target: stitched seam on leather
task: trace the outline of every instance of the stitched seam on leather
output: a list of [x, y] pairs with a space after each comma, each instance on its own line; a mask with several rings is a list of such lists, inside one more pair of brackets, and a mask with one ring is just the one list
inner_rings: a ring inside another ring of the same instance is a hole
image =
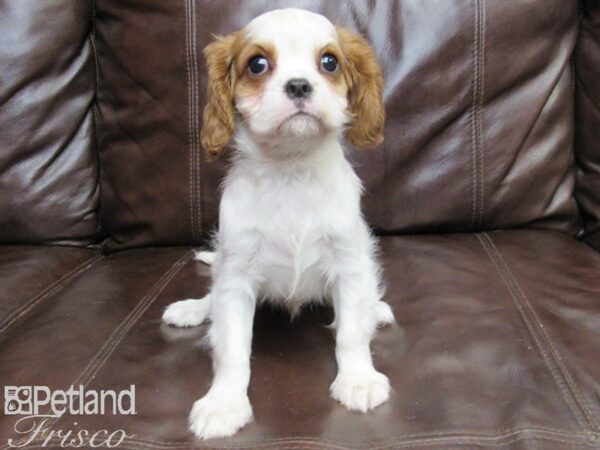
[[473, 97], [469, 118], [471, 129], [472, 184], [472, 199], [471, 222], [472, 228], [478, 228], [482, 225], [483, 219], [483, 204], [484, 196], [482, 144], [482, 125], [481, 112], [482, 108], [484, 87], [485, 27], [485, 5], [484, 0], [475, 0], [472, 60], [474, 74], [472, 83]]
[[[103, 345], [76, 379], [70, 384], [71, 386], [80, 385], [84, 387], [92, 380], [105, 363], [128, 332], [142, 316], [166, 286], [188, 261], [192, 259], [194, 252], [190, 250], [171, 265], [169, 269], [164, 273], [142, 299], [117, 327]], [[52, 428], [62, 417], [62, 415], [47, 421], [47, 429]]]
[[[410, 434], [380, 442], [375, 446], [369, 446], [368, 443], [358, 442], [349, 447], [330, 440], [306, 436], [297, 436], [285, 438], [266, 439], [260, 442], [253, 442], [245, 444], [223, 445], [217, 447], [230, 449], [269, 448], [323, 448], [342, 449], [356, 448], [373, 450], [410, 445], [429, 445], [458, 444], [462, 443], [471, 444], [475, 443], [481, 446], [504, 446], [524, 439], [537, 439], [589, 446], [593, 446], [587, 435], [582, 435], [568, 431], [536, 426], [532, 427], [503, 430], [493, 435], [474, 432], [464, 430], [456, 433], [440, 432]], [[170, 442], [147, 440], [133, 438], [123, 441], [133, 446], [126, 446], [120, 445], [119, 448], [190, 448], [191, 443], [183, 442]], [[210, 444], [192, 444], [194, 448], [215, 448]], [[57, 437], [49, 442], [61, 442]]]
[[193, 196], [193, 188], [192, 188], [194, 177], [193, 178], [194, 164], [193, 142], [192, 133], [192, 122], [191, 105], [192, 103], [190, 94], [191, 86], [191, 74], [189, 52], [189, 29], [188, 6], [188, 1], [184, 0], [185, 18], [186, 55], [187, 89], [188, 111], [188, 130], [189, 152], [189, 177], [188, 181], [189, 189], [188, 202], [189, 200], [190, 222], [190, 228], [193, 241], [194, 239], [194, 233], [195, 227], [194, 223]]
[[[588, 438], [588, 433], [579, 433], [569, 430], [565, 430], [536, 425], [521, 427], [495, 430], [495, 434], [486, 433], [476, 430], [463, 429], [455, 432], [449, 431], [436, 431], [421, 433], [408, 433], [401, 436], [404, 439], [412, 438], [419, 439], [438, 437], [450, 437], [454, 438], [467, 436], [472, 437], [491, 438], [506, 435], [513, 435], [519, 433], [536, 433], [542, 435], [584, 439]], [[336, 442], [326, 439], [309, 436], [297, 435], [292, 437], [266, 439], [262, 442], [285, 442], [291, 440], [315, 440], [315, 441], [335, 444]], [[157, 444], [170, 445], [179, 445], [184, 443], [173, 441], [164, 441], [149, 439], [136, 438], [135, 441]], [[383, 444], [389, 441], [396, 441], [398, 437], [380, 442]]]
[[196, 72], [194, 62], [194, 46], [193, 13], [192, 9], [194, 4], [194, 0], [188, 0], [189, 41], [190, 51], [189, 55], [190, 59], [191, 82], [192, 80], [190, 97], [191, 119], [192, 147], [193, 158], [192, 179], [191, 187], [192, 194], [192, 200], [194, 215], [194, 223], [193, 238], [195, 244], [198, 240], [198, 213], [196, 197], [196, 184], [197, 180], [196, 173], [198, 166], [197, 137], [196, 130], [197, 125], [196, 82]]
[[[364, 442], [357, 442], [352, 444], [359, 447], [346, 447], [339, 443], [325, 439], [306, 436], [297, 436], [285, 438], [266, 439], [260, 443], [255, 442], [218, 447], [231, 449], [242, 448], [265, 448], [289, 444], [319, 445], [318, 449], [323, 447], [343, 449], [347, 448], [382, 449], [395, 444], [406, 445], [456, 443], [460, 440], [472, 442], [477, 441], [484, 445], [507, 445], [506, 439], [510, 443], [522, 439], [530, 439], [535, 438], [588, 445], [585, 441], [589, 436], [564, 430], [560, 430], [539, 426], [522, 428], [502, 430], [493, 435], [464, 430], [455, 433], [445, 432], [438, 432], [409, 434], [379, 442], [377, 446], [370, 446]], [[133, 448], [187, 448], [191, 444], [184, 442], [170, 442], [131, 438], [124, 442], [139, 445]], [[205, 445], [199, 444], [194, 448], [213, 448], [210, 444]], [[502, 441], [497, 444], [492, 441]], [[120, 446], [118, 448], [129, 448]]]
[[202, 221], [203, 217], [202, 212], [202, 178], [201, 174], [202, 166], [202, 153], [200, 143], [199, 129], [198, 124], [200, 123], [199, 100], [198, 64], [197, 55], [197, 30], [195, 6], [196, 6], [195, 0], [191, 0], [192, 40], [192, 69], [194, 73], [194, 97], [195, 119], [193, 126], [193, 130], [195, 134], [195, 151], [196, 155], [195, 180], [195, 185], [194, 198], [196, 210], [196, 245], [201, 242]]
[[46, 287], [21, 306], [9, 314], [0, 324], [0, 335], [1, 335], [36, 306], [46, 299], [58, 293], [76, 277], [90, 268], [98, 261], [104, 257], [101, 255], [95, 255], [80, 264], [62, 277]]
[[106, 342], [104, 347], [97, 353], [88, 366], [71, 385], [79, 385], [85, 383], [84, 386], [94, 377], [116, 348], [128, 332], [142, 316], [157, 297], [172, 279], [193, 256], [193, 252], [187, 252], [174, 263], [160, 278], [151, 289], [135, 307], [110, 337]]
[[591, 407], [582, 393], [578, 385], [572, 376], [568, 368], [550, 335], [547, 332], [541, 320], [517, 281], [514, 276], [502, 254], [494, 243], [492, 238], [486, 235], [486, 237], [498, 256], [499, 260], [505, 267], [508, 274], [521, 297], [523, 304], [533, 319], [538, 331], [549, 346], [550, 355], [553, 357], [554, 361], [572, 394], [592, 428], [596, 431], [600, 431], [600, 424], [596, 419], [596, 415], [591, 411]]
[[471, 105], [469, 117], [471, 129], [471, 151], [472, 165], [471, 169], [472, 173], [472, 199], [471, 222], [471, 226], [474, 227], [475, 223], [475, 219], [477, 212], [477, 203], [478, 199], [477, 190], [477, 154], [475, 117], [477, 94], [476, 96], [478, 81], [477, 46], [478, 44], [478, 26], [479, 0], [474, 0], [474, 4], [475, 8], [474, 13], [473, 36], [472, 59], [473, 70], [472, 91], [472, 105]]
[[524, 293], [520, 285], [515, 278], [503, 256], [491, 238], [492, 237], [488, 237], [490, 243], [493, 247], [498, 255], [500, 260], [505, 266], [509, 275], [512, 279], [525, 304], [534, 320], [540, 332], [550, 346], [551, 355], [555, 358], [556, 363], [576, 399], [580, 404], [584, 413], [592, 426], [595, 426], [596, 431], [600, 430], [600, 424], [596, 419], [596, 415], [591, 411], [591, 407], [582, 393], [578, 385], [572, 376], [568, 368], [550, 335], [549, 335], [535, 310]]
[[293, 437], [245, 444], [223, 445], [216, 446], [209, 444], [193, 444], [185, 442], [175, 443], [145, 441], [137, 439], [127, 439], [123, 442], [129, 446], [120, 445], [119, 448], [129, 448], [133, 449], [152, 448], [220, 448], [224, 449], [277, 448], [293, 449], [310, 448], [328, 448], [342, 450], [358, 448], [362, 449], [377, 450], [410, 446], [460, 444], [471, 444], [490, 447], [505, 446], [523, 440], [535, 439], [572, 444], [584, 445], [590, 447], [595, 446], [583, 436], [571, 435], [570, 438], [537, 433], [531, 430], [519, 430], [503, 435], [473, 436], [466, 435], [448, 436], [436, 438], [426, 438], [410, 439], [405, 436], [401, 439], [395, 439], [373, 445], [367, 445], [359, 443], [346, 445], [322, 439], [315, 438]]
[[[579, 442], [588, 438], [586, 434], [580, 434], [558, 430], [554, 433], [538, 430], [536, 426], [531, 428], [524, 428], [502, 431], [495, 435], [486, 434], [468, 431], [463, 431], [455, 433], [439, 432], [413, 434], [409, 434], [386, 440], [379, 442], [376, 448], [384, 447], [394, 443], [410, 441], [415, 442], [452, 441], [460, 439], [465, 439], [485, 441], [502, 440], [508, 439], [517, 435], [530, 434], [541, 437], [561, 439]], [[274, 445], [278, 445], [287, 442], [296, 442], [301, 441], [329, 445], [333, 447], [341, 445], [338, 443], [330, 440], [306, 436], [296, 436], [289, 438], [269, 439], [259, 444]], [[187, 445], [186, 443], [166, 442], [138, 439], [133, 438], [128, 441], [143, 444], [169, 446], [183, 446]], [[368, 448], [368, 442], [355, 442], [361, 448]], [[247, 444], [238, 444], [242, 446], [257, 445], [257, 443], [249, 443]], [[239, 448], [235, 444], [227, 448]]]
[[[430, 442], [407, 442], [401, 441], [383, 446], [370, 446], [360, 447], [352, 446], [330, 445], [319, 443], [304, 443], [300, 442], [294, 445], [274, 446], [263, 446], [262, 444], [242, 447], [219, 446], [209, 445], [204, 446], [197, 444], [189, 444], [177, 448], [194, 449], [231, 449], [233, 448], [251, 450], [252, 449], [261, 449], [304, 450], [354, 450], [358, 449], [363, 450], [391, 450], [401, 448], [413, 448], [420, 447], [424, 445], [430, 446], [457, 445], [475, 445], [479, 447], [505, 447], [520, 441], [536, 439], [546, 441], [557, 442], [567, 444], [577, 444], [592, 448], [598, 448], [592, 444], [578, 441], [572, 441], [557, 439], [538, 437], [521, 436], [507, 441], [496, 443], [483, 443], [471, 440]], [[119, 445], [119, 448], [125, 450], [138, 450], [150, 448], [161, 449], [174, 447], [161, 447], [141, 445], [127, 446]]]
[[479, 155], [478, 161], [479, 163], [479, 197], [479, 209], [478, 226], [481, 227], [483, 223], [484, 215], [484, 152], [483, 125], [482, 114], [485, 83], [485, 50], [486, 24], [485, 20], [486, 14], [486, 0], [481, 0], [480, 17], [480, 58], [479, 56], [480, 71], [478, 109], [478, 119], [477, 124]]
[[[476, 192], [476, 153], [475, 136], [474, 132], [475, 128], [474, 122], [475, 112], [475, 104], [476, 96], [475, 96], [477, 81], [476, 51], [477, 31], [477, 21], [475, 18], [474, 22], [472, 55], [473, 73], [473, 79], [472, 83], [473, 97], [471, 107], [469, 110], [469, 116], [471, 148], [471, 182], [472, 186], [471, 213], [471, 225], [473, 228], [475, 221], [477, 197]], [[474, 0], [475, 8], [475, 17], [477, 16], [478, 0]]]
[[197, 224], [195, 195], [196, 169], [196, 136], [195, 129], [196, 123], [195, 100], [195, 83], [194, 72], [192, 68], [192, 49], [190, 0], [184, 0], [186, 27], [186, 63], [188, 86], [188, 121], [189, 159], [189, 193], [190, 215], [190, 224], [193, 243], [197, 243]]
[[549, 370], [564, 400], [583, 431], [588, 431], [585, 421], [589, 422], [578, 405], [576, 399], [571, 395], [559, 370], [554, 359], [544, 344], [542, 339], [525, 306], [519, 299], [519, 297], [506, 273], [507, 268], [503, 269], [500, 262], [495, 254], [493, 244], [487, 233], [477, 234], [477, 237], [497, 271], [509, 293], [518, 312], [526, 326], [528, 331], [540, 353], [545, 364]]

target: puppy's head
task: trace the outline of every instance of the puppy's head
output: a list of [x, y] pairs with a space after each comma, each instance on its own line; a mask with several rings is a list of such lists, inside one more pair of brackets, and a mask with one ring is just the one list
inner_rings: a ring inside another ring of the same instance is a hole
[[374, 147], [383, 141], [384, 111], [382, 97], [382, 74], [374, 53], [364, 38], [341, 27], [335, 27], [323, 16], [299, 9], [285, 9], [272, 11], [257, 17], [243, 29], [224, 37], [219, 37], [204, 49], [208, 67], [208, 82], [207, 103], [203, 114], [202, 143], [209, 155], [215, 157], [233, 137], [237, 118], [252, 136], [263, 141], [281, 141], [286, 139], [318, 137], [344, 130], [350, 142], [360, 148]]

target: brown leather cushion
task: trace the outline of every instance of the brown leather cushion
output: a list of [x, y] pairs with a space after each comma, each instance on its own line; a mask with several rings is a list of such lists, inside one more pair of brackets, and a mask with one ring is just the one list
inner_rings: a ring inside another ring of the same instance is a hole
[[[332, 332], [324, 327], [331, 319], [331, 311], [315, 308], [291, 323], [285, 314], [262, 307], [256, 317], [250, 392], [256, 419], [233, 438], [199, 443], [198, 447], [351, 449], [356, 448], [450, 448], [485, 447], [550, 449], [597, 448], [600, 416], [600, 366], [596, 355], [600, 344], [600, 254], [560, 233], [536, 231], [504, 231], [478, 235], [472, 234], [390, 237], [381, 239], [388, 299], [400, 324], [379, 331], [372, 345], [376, 366], [389, 375], [394, 391], [390, 402], [365, 415], [346, 411], [328, 397], [328, 387], [335, 374]], [[4, 384], [47, 385], [55, 389], [81, 384], [97, 389], [121, 389], [135, 383], [137, 416], [65, 416], [54, 425], [58, 429], [124, 429], [135, 436], [119, 448], [191, 448], [193, 441], [185, 423], [193, 401], [205, 393], [211, 380], [211, 360], [199, 341], [207, 327], [176, 329], [159, 324], [163, 308], [172, 301], [204, 295], [209, 285], [209, 268], [191, 260], [191, 250], [178, 248], [128, 250], [101, 259], [53, 295], [30, 319], [1, 336], [0, 377]], [[11, 433], [15, 417], [0, 416], [0, 438], [4, 443]]]
[[95, 80], [94, 56], [89, 38], [89, 27], [92, 13], [91, 2], [63, 0], [39, 1], [5, 0], [0, 6], [0, 243], [33, 243], [87, 245], [96, 242], [100, 235], [98, 216], [99, 198], [97, 156], [94, 151], [94, 138], [92, 105], [94, 100]]
[[575, 70], [577, 75], [576, 80], [575, 98], [576, 108], [575, 148], [578, 167], [576, 196], [586, 224], [582, 234], [590, 244], [600, 251], [600, 82], [600, 3], [586, 0], [583, 4], [583, 12], [577, 46], [574, 55]]
[[366, 186], [364, 209], [371, 224], [382, 231], [455, 231], [532, 226], [576, 233], [578, 216], [573, 194], [573, 77], [569, 60], [577, 37], [579, 12], [577, 0], [550, 0], [512, 3], [450, 0], [441, 2], [381, 1], [377, 2], [285, 1], [187, 1], [137, 0], [135, 4], [98, 0], [95, 24], [99, 56], [99, 148], [102, 165], [102, 210], [110, 236], [106, 249], [137, 245], [199, 243], [217, 224], [219, 188], [226, 162], [206, 163], [198, 138], [206, 79], [201, 50], [214, 33], [225, 34], [240, 28], [256, 15], [276, 7], [300, 5], [327, 15], [332, 21], [360, 31], [370, 39], [384, 68], [387, 115], [386, 141], [377, 151], [350, 153]]
[[35, 312], [40, 310], [41, 305], [81, 273], [89, 268], [100, 257], [95, 251], [82, 249], [61, 247], [22, 246], [2, 246], [0, 253], [0, 269], [2, 273], [0, 287], [0, 336]]

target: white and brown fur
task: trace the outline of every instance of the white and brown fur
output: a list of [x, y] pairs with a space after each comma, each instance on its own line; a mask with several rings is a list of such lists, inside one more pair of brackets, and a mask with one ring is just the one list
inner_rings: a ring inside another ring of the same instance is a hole
[[[208, 67], [208, 96], [203, 118], [202, 143], [211, 158], [217, 157], [231, 140], [235, 140], [234, 152], [224, 185], [220, 208], [220, 220], [215, 255], [205, 254], [200, 258], [212, 258], [213, 283], [209, 294], [202, 299], [183, 300], [169, 305], [162, 319], [173, 326], [195, 326], [210, 318], [209, 340], [213, 350], [214, 380], [207, 394], [194, 404], [189, 421], [191, 431], [201, 438], [230, 436], [253, 419], [247, 391], [250, 379], [250, 358], [253, 320], [257, 299], [269, 299], [297, 312], [305, 303], [317, 300], [329, 302], [335, 310], [336, 359], [339, 371], [330, 388], [331, 396], [349, 409], [365, 412], [388, 400], [390, 389], [388, 378], [373, 367], [369, 343], [378, 324], [394, 321], [390, 307], [381, 301], [380, 269], [375, 257], [376, 242], [360, 211], [361, 183], [345, 156], [341, 142], [345, 138], [358, 148], [375, 147], [383, 141], [384, 111], [382, 96], [382, 74], [373, 51], [363, 37], [331, 24], [325, 17], [301, 9], [282, 9], [263, 14], [249, 23], [244, 29], [216, 39], [204, 49]], [[285, 89], [291, 79], [301, 79], [311, 87], [309, 96], [293, 99]], [[258, 56], [268, 60], [268, 70], [258, 76], [250, 72], [249, 62]], [[324, 70], [321, 63], [323, 55], [331, 55], [339, 62], [335, 71]]]

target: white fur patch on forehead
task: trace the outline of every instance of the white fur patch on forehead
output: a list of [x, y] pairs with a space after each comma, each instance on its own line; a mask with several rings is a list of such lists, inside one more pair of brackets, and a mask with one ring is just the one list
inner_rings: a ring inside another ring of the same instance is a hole
[[258, 40], [275, 40], [284, 36], [296, 35], [305, 39], [310, 38], [326, 43], [336, 39], [336, 31], [334, 26], [325, 16], [305, 10], [294, 8], [284, 8], [270, 11], [254, 18], [245, 28], [246, 33], [251, 37]]

